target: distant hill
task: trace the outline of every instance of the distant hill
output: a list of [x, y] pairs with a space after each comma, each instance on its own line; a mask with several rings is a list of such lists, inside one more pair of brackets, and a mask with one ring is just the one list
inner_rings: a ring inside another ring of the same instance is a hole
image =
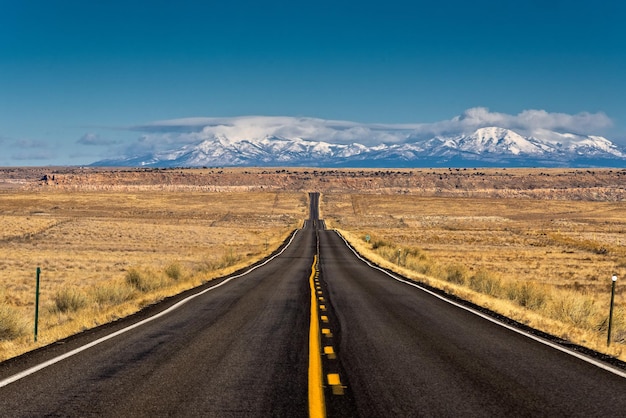
[[608, 201], [626, 202], [626, 169], [602, 168], [593, 169], [551, 168], [423, 168], [411, 169], [315, 168], [245, 167], [182, 168], [74, 167], [11, 167], [0, 169], [0, 190], [49, 190], [79, 192], [105, 191], [134, 192], [147, 191], [160, 193], [165, 191], [192, 192], [239, 192], [246, 191], [290, 192], [317, 191], [324, 193], [414, 194], [426, 197], [507, 198]]

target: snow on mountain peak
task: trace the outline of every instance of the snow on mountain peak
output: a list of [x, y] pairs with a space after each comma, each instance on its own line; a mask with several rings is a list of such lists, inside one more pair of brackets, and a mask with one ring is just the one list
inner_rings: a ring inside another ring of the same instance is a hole
[[477, 154], [488, 153], [497, 153], [517, 155], [530, 154], [530, 155], [539, 154], [543, 152], [542, 148], [528, 139], [511, 130], [497, 127], [486, 127], [478, 129], [470, 135], [460, 135], [452, 140], [449, 146], [453, 144], [460, 150]]
[[475, 136], [482, 138], [492, 138], [510, 136], [515, 136], [519, 137], [519, 135], [512, 131], [508, 129], [496, 127], [486, 127], [477, 129], [474, 133]]
[[587, 136], [536, 129], [531, 136], [526, 136], [512, 130], [495, 126], [483, 127], [468, 133], [419, 139], [419, 135], [411, 135], [408, 128], [403, 128], [404, 142], [382, 142], [369, 146], [363, 144], [372, 142], [368, 130], [362, 130], [363, 140], [349, 143], [334, 143], [337, 132], [329, 131], [328, 141], [316, 139], [322, 135], [318, 132], [311, 136], [311, 128], [306, 124], [300, 128], [282, 129], [276, 119], [272, 129], [264, 130], [262, 126], [239, 126], [234, 129], [225, 125], [218, 131], [203, 131], [198, 134], [198, 141], [170, 150], [143, 156], [104, 161], [93, 165], [208, 166], [292, 165], [297, 166], [408, 166], [425, 165], [430, 166], [447, 165], [451, 162], [476, 165], [527, 165], [562, 166], [574, 161], [581, 165], [588, 161], [623, 165], [626, 153], [606, 138], [599, 136]]

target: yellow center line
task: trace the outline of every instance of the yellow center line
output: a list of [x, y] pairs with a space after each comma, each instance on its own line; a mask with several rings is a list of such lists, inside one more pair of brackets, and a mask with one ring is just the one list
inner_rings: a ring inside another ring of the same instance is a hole
[[323, 392], [323, 377], [321, 361], [321, 351], [320, 332], [317, 303], [314, 282], [314, 278], [316, 274], [317, 256], [315, 256], [310, 277], [311, 301], [311, 313], [309, 343], [309, 361], [308, 382], [309, 416], [313, 418], [323, 418], [326, 416], [324, 395]]

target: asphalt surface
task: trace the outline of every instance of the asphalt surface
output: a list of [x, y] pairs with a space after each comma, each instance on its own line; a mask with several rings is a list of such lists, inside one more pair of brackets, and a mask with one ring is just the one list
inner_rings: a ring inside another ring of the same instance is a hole
[[[319, 196], [313, 193], [310, 218], [281, 255], [248, 274], [232, 280], [187, 302], [176, 310], [0, 388], [0, 416], [21, 417], [48, 416], [106, 416], [301, 417], [309, 415], [307, 404], [310, 308], [309, 276], [319, 243], [319, 299], [324, 348], [333, 347], [333, 355], [323, 355], [324, 389], [327, 416], [400, 417], [433, 416], [581, 416], [626, 416], [626, 379], [493, 323], [367, 266], [349, 249], [337, 233], [325, 230], [323, 221], [318, 220], [317, 203]], [[136, 316], [0, 364], [0, 380], [145, 318], [151, 311]], [[150, 309], [156, 312], [174, 304], [178, 299]]]
[[392, 416], [403, 417], [427, 416], [552, 417], [626, 416], [626, 379], [486, 320], [372, 269], [347, 251], [345, 243], [334, 231], [321, 231], [320, 236], [321, 280], [325, 283], [333, 313], [338, 355], [345, 374], [343, 378], [354, 398], [356, 415], [376, 417]]
[[[297, 232], [291, 245], [278, 257], [266, 265], [190, 301], [178, 309], [158, 319], [82, 352], [0, 389], [0, 415], [9, 417], [74, 416], [125, 417], [131, 416], [276, 417], [308, 417], [307, 394], [308, 342], [310, 294], [308, 282], [315, 249], [315, 235], [311, 227]], [[8, 362], [0, 367], [0, 380], [10, 374], [34, 365], [33, 357], [40, 359], [48, 357], [44, 351], [33, 356]], [[58, 355], [64, 351], [62, 346], [55, 345], [50, 348]], [[68, 350], [76, 345], [70, 341]]]

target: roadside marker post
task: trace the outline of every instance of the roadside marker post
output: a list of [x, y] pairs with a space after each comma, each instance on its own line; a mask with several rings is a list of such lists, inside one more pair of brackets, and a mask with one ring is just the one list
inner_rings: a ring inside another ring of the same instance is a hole
[[36, 285], [35, 306], [35, 310], [34, 333], [34, 341], [37, 342], [38, 334], [38, 327], [39, 305], [40, 282], [40, 275], [41, 271], [40, 267], [37, 267], [36, 272]]
[[610, 308], [608, 324], [607, 346], [607, 347], [610, 346], [611, 340], [612, 321], [613, 313], [614, 302], [615, 288], [617, 279], [617, 275], [613, 275], [612, 278], [611, 297], [610, 304]]

